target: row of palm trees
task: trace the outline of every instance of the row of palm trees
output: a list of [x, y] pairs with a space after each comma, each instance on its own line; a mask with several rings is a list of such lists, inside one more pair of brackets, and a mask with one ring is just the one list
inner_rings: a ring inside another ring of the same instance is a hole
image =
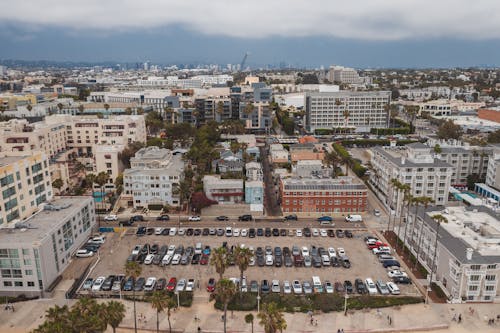
[[[234, 262], [240, 271], [240, 281], [243, 280], [244, 273], [248, 268], [254, 252], [248, 248], [236, 246], [231, 254], [226, 247], [221, 247], [214, 249], [210, 260], [210, 264], [215, 267], [217, 274], [219, 274], [219, 280], [216, 285], [215, 292], [219, 300], [224, 306], [224, 333], [226, 333], [227, 323], [227, 308], [229, 303], [236, 295], [238, 291], [236, 285], [230, 280], [224, 277], [224, 273], [231, 263]], [[276, 303], [272, 302], [267, 304], [263, 304], [261, 311], [256, 316], [260, 319], [259, 324], [264, 327], [265, 333], [272, 333], [281, 332], [288, 327], [284, 318], [283, 313]], [[245, 321], [252, 324], [252, 333], [253, 331], [253, 315], [250, 314], [245, 317]], [[240, 288], [240, 295], [242, 296]]]

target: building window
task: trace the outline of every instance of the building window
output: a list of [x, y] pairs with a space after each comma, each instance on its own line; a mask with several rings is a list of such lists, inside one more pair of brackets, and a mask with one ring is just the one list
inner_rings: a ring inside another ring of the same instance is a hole
[[479, 281], [480, 277], [479, 275], [471, 275], [469, 278], [470, 281]]
[[477, 291], [478, 290], [478, 286], [474, 286], [476, 285], [472, 286], [469, 286], [468, 289], [470, 291]]
[[27, 284], [28, 287], [34, 287], [35, 285], [35, 283], [31, 281], [28, 281]]
[[479, 270], [481, 269], [481, 265], [471, 265], [470, 268], [472, 270]]
[[495, 281], [496, 279], [496, 275], [486, 275], [485, 278], [487, 281]]
[[4, 281], [3, 283], [5, 287], [12, 287], [12, 282], [10, 281]]
[[14, 281], [14, 285], [17, 287], [22, 287], [23, 286], [23, 282], [21, 281]]

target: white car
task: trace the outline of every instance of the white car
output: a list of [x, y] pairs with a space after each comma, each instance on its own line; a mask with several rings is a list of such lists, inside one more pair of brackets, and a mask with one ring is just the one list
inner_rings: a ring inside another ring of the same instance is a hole
[[173, 255], [174, 253], [176, 248], [175, 245], [170, 245], [168, 248], [167, 253], [165, 254], [170, 255], [174, 256]]
[[399, 270], [389, 270], [387, 273], [390, 278], [399, 277], [408, 277], [407, 273], [404, 272]]
[[266, 266], [270, 266], [274, 265], [274, 260], [273, 255], [266, 255], [266, 260], [265, 262]]
[[332, 283], [327, 280], [326, 282], [325, 280], [324, 286], [326, 293], [334, 293], [334, 288], [332, 284]]
[[178, 233], [179, 236], [184, 236], [186, 233], [186, 228], [179, 228]]
[[366, 278], [365, 280], [365, 284], [367, 288], [368, 292], [370, 295], [374, 295], [378, 294], [378, 290], [375, 284], [371, 278]]
[[144, 262], [144, 264], [148, 265], [152, 264], [153, 260], [155, 256], [154, 254], [148, 254], [145, 259]]
[[169, 233], [170, 236], [175, 236], [177, 233], [177, 228], [173, 227], [175, 228], [170, 228]]
[[378, 238], [371, 236], [370, 236], [366, 238], [365, 242], [367, 245], [372, 244], [378, 242], [379, 242]]
[[389, 292], [394, 295], [398, 295], [400, 294], [400, 290], [398, 286], [393, 282], [388, 282], [386, 283], [388, 290], [389, 288]]
[[336, 253], [335, 249], [333, 247], [329, 247], [327, 250], [328, 252], [328, 256], [329, 254], [330, 258], [338, 256], [336, 254]]
[[281, 288], [280, 285], [279, 280], [272, 280], [271, 287], [271, 291], [274, 293], [279, 293], [281, 292]]
[[90, 239], [89, 239], [88, 243], [100, 244], [101, 245], [105, 243], [105, 237], [99, 236], [95, 236], [97, 237], [94, 237]]
[[301, 249], [302, 256], [305, 257], [305, 256], [309, 256], [309, 251], [308, 247], [304, 246]]
[[297, 229], [296, 232], [296, 236], [298, 237], [302, 237], [303, 234], [302, 229]]
[[320, 236], [322, 237], [326, 237], [328, 236], [327, 233], [326, 229], [320, 229]]
[[94, 280], [91, 290], [94, 291], [100, 291], [101, 288], [106, 278], [107, 277], [101, 276]]
[[243, 228], [242, 230], [241, 228], [240, 236], [243, 237], [247, 237], [248, 235], [248, 229]]
[[377, 217], [381, 216], [381, 214], [380, 210], [376, 209], [374, 209], [374, 216], [378, 216]]
[[373, 248], [372, 250], [373, 254], [377, 255], [381, 253], [389, 254], [391, 253], [391, 249], [390, 247], [382, 246], [378, 248]]
[[94, 252], [86, 249], [81, 249], [76, 252], [75, 256], [79, 258], [92, 257], [94, 254]]
[[132, 253], [130, 254], [134, 255], [138, 255], [140, 252], [142, 248], [142, 246], [140, 245], [136, 245], [132, 251]]
[[255, 258], [256, 257], [252, 256], [249, 261], [249, 266], [255, 266], [256, 263]]
[[240, 230], [239, 228], [235, 228], [233, 231], [233, 237], [239, 237], [240, 235]]
[[248, 290], [247, 280], [245, 276], [243, 276], [243, 279], [241, 281], [241, 291], [243, 292], [247, 292]]
[[154, 289], [156, 285], [156, 281], [157, 281], [156, 277], [148, 277], [144, 286], [144, 290], [146, 291], [150, 291], [154, 290]]
[[173, 256], [173, 254], [167, 254], [163, 257], [162, 262], [162, 266], [169, 265], [171, 263]]
[[294, 280], [292, 284], [293, 286], [293, 290], [294, 294], [302, 294], [302, 285], [299, 280]]
[[292, 292], [292, 290], [290, 282], [288, 280], [284, 280], [286, 281], [283, 281], [283, 290], [284, 294], [291, 294]]
[[107, 215], [104, 217], [104, 221], [117, 221], [118, 219], [117, 215]]
[[233, 232], [231, 227], [226, 227], [225, 232], [226, 237], [231, 237], [233, 236]]
[[346, 254], [344, 248], [337, 248], [337, 252], [339, 256], [345, 256]]
[[181, 292], [179, 291], [184, 291], [184, 290], [186, 286], [186, 281], [185, 279], [181, 279], [177, 282], [176, 291]]
[[319, 230], [317, 228], [313, 228], [311, 231], [313, 237], [315, 237], [319, 236]]
[[189, 279], [187, 282], [186, 286], [185, 291], [193, 291], [195, 283], [195, 280], [193, 279]]
[[155, 235], [161, 235], [162, 231], [163, 233], [164, 228], [160, 227], [156, 228], [155, 229]]
[[174, 255], [171, 262], [172, 265], [178, 265], [180, 262], [182, 256], [178, 253]]
[[188, 219], [188, 221], [201, 221], [201, 217], [199, 216], [190, 216]]

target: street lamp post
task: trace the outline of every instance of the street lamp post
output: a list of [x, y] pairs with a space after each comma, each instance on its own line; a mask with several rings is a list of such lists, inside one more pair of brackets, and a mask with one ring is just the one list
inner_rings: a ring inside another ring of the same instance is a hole
[[344, 298], [345, 298], [344, 307], [344, 315], [347, 316], [347, 303], [348, 297], [347, 293], [345, 293]]
[[180, 298], [178, 290], [177, 292], [176, 290], [175, 294], [177, 297], [177, 305], [179, 309], [180, 307]]
[[258, 312], [259, 314], [260, 310], [260, 302], [261, 298], [259, 293], [257, 297]]

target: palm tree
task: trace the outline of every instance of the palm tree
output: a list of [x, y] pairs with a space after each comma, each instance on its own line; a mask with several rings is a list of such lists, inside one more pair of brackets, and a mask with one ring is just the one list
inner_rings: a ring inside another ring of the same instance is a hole
[[173, 332], [172, 331], [171, 323], [170, 319], [171, 315], [171, 310], [176, 308], [178, 305], [176, 301], [171, 297], [169, 297], [168, 300], [166, 307], [167, 311], [167, 317], [169, 328], [169, 333]]
[[254, 317], [252, 313], [248, 313], [244, 318], [246, 323], [249, 324], [251, 324], [251, 333], [254, 333]]
[[411, 201], [412, 195], [411, 197], [410, 189], [411, 189], [409, 184], [402, 184], [399, 188], [399, 190], [403, 192], [403, 201], [402, 203], [400, 217], [398, 227], [396, 242], [396, 247], [398, 244], [398, 240], [400, 237], [401, 233], [401, 229], [403, 217], [403, 213], [406, 203], [409, 207]]
[[[398, 179], [394, 178], [392, 178], [390, 182], [391, 187], [393, 191], [393, 195], [395, 191], [395, 195], [396, 193], [395, 207], [394, 209], [395, 213], [393, 219], [394, 225], [398, 206], [399, 196], [399, 189], [402, 184], [400, 183]], [[390, 212], [387, 230], [387, 234], [390, 230], [392, 212], [392, 209], [390, 204], [389, 207], [389, 214]], [[390, 200], [393, 202], [394, 204], [394, 200]], [[393, 196], [392, 194], [392, 199], [394, 196], [394, 194]]]
[[45, 322], [32, 332], [37, 333], [68, 333], [68, 328], [71, 324], [69, 320], [69, 309], [67, 305], [61, 306], [56, 305], [50, 308], [46, 311]]
[[407, 205], [406, 220], [402, 244], [403, 244], [403, 253], [405, 250], [405, 245], [407, 249], [410, 246], [406, 246], [407, 235], [407, 231], [411, 209], [412, 206], [416, 206], [418, 210], [419, 201], [418, 197], [415, 197], [410, 194], [407, 202], [408, 206]]
[[106, 103], [103, 105], [103, 106], [106, 111], [108, 111], [110, 107], [110, 105]]
[[244, 108], [244, 113], [248, 115], [249, 114], [251, 114], [254, 110], [255, 107], [253, 103], [250, 102], [246, 104]]
[[243, 248], [239, 246], [236, 246], [236, 247], [233, 254], [235, 262], [238, 267], [240, 271], [240, 291], [242, 290], [241, 289], [243, 277], [244, 272], [248, 269], [250, 262], [250, 261], [253, 256], [253, 251], [248, 248]]
[[[423, 230], [424, 222], [422, 221], [419, 234], [418, 237], [417, 244], [417, 248], [415, 262], [413, 269], [415, 269], [417, 265], [419, 257]], [[429, 197], [424, 196], [420, 198], [420, 202], [424, 207], [424, 213], [427, 208], [429, 204], [433, 203], [433, 199]], [[418, 216], [418, 211], [416, 214], [415, 220], [415, 222]]]
[[[430, 271], [430, 275], [429, 284], [432, 285], [433, 274], [434, 272], [436, 259], [437, 257], [437, 245], [439, 236], [440, 226], [442, 222], [447, 223], [448, 223], [448, 219], [444, 216], [440, 214], [439, 214], [432, 216], [433, 220], [437, 223], [436, 232], [435, 238], [434, 251], [431, 269]], [[426, 304], [427, 302], [427, 297], [426, 299]]]
[[214, 249], [212, 255], [211, 253], [210, 264], [214, 266], [215, 266], [216, 271], [219, 275], [219, 279], [223, 279], [223, 275], [229, 263], [229, 255], [226, 247], [220, 247]]
[[[142, 271], [142, 267], [136, 262], [134, 261], [130, 261], [132, 262], [127, 262], [125, 265], [125, 271], [127, 276], [131, 276], [134, 278], [134, 282], [140, 276]], [[134, 332], [137, 333], [137, 322], [136, 309], [136, 305], [135, 288], [132, 288], [133, 292], [133, 302], [134, 324]]]
[[28, 104], [27, 107], [26, 107], [29, 112], [31, 112], [33, 108], [31, 104]]
[[216, 295], [218, 298], [218, 300], [224, 304], [224, 333], [228, 332], [226, 329], [227, 315], [227, 307], [229, 303], [237, 292], [236, 285], [232, 281], [228, 279], [222, 278], [217, 282], [215, 290]]
[[274, 301], [270, 303], [264, 303], [261, 309], [261, 313], [260, 311], [256, 316], [260, 319], [259, 324], [264, 327], [264, 333], [275, 333], [279, 331], [282, 332], [287, 328], [287, 325], [282, 311]]
[[64, 106], [62, 103], [58, 103], [57, 106], [58, 110], [59, 108], [60, 114]]
[[347, 134], [348, 119], [350, 115], [350, 113], [348, 109], [344, 109], [342, 113], [345, 121], [346, 132]]
[[71, 323], [71, 326], [75, 332], [87, 333], [96, 332], [101, 332], [105, 330], [107, 325], [106, 318], [103, 314], [105, 311], [104, 306], [97, 303], [95, 299], [88, 297], [84, 297], [79, 299], [77, 303], [72, 307], [69, 315]]
[[224, 111], [224, 103], [221, 101], [220, 100], [217, 104], [216, 111], [218, 114], [222, 115]]
[[154, 291], [149, 300], [151, 303], [151, 307], [156, 310], [156, 321], [157, 333], [159, 333], [159, 316], [160, 312], [162, 312], [168, 307], [168, 303], [170, 300], [170, 296], [166, 294], [164, 290], [160, 291]]
[[[104, 185], [108, 182], [109, 176], [110, 175], [106, 172], [101, 172], [96, 176], [95, 180], [95, 184], [96, 183], [99, 185], [100, 189], [101, 205], [101, 209], [106, 207], [105, 204], [105, 200]], [[100, 212], [99, 210], [98, 219], [98, 224], [100, 228]]]
[[332, 167], [333, 169], [333, 176], [337, 175], [336, 174], [336, 170], [338, 166], [342, 161], [342, 160], [339, 156], [335, 151], [331, 151], [333, 152], [327, 152], [324, 156], [324, 162], [328, 167]]
[[106, 309], [105, 313], [106, 321], [112, 328], [114, 333], [116, 332], [116, 329], [122, 321], [125, 316], [126, 310], [125, 311], [125, 307], [121, 302], [113, 301], [109, 301], [106, 305]]
[[175, 112], [173, 108], [168, 106], [164, 108], [165, 115], [165, 119], [168, 119], [172, 125], [174, 123], [174, 119], [173, 116]]

